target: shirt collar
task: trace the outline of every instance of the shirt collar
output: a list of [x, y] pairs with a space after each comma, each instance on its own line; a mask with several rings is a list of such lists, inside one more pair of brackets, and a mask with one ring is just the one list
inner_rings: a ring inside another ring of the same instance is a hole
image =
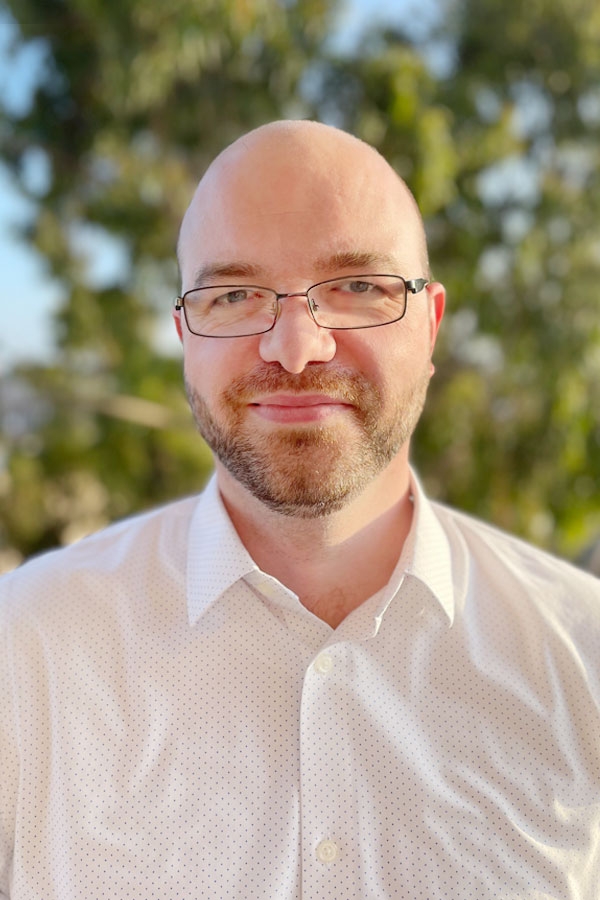
[[434, 506], [426, 496], [416, 474], [411, 469], [411, 490], [414, 506], [413, 522], [405, 544], [397, 571], [420, 581], [427, 587], [445, 612], [450, 624], [454, 622], [456, 593], [457, 586], [463, 582], [462, 574], [465, 568], [464, 551], [463, 545], [451, 548], [449, 539], [437, 516]]
[[206, 609], [237, 581], [258, 568], [243, 545], [229, 517], [219, 494], [216, 478], [214, 474], [199, 498], [191, 519], [188, 539], [187, 590], [188, 617], [190, 625], [194, 625]]
[[[197, 502], [191, 521], [188, 539], [187, 588], [188, 617], [190, 625], [194, 625], [206, 609], [236, 582], [251, 573], [260, 571], [243, 545], [226, 511], [220, 496], [215, 475], [213, 475]], [[464, 549], [459, 547], [453, 558], [449, 541], [432, 504], [427, 498], [415, 474], [411, 470], [411, 490], [414, 506], [413, 522], [399, 561], [388, 587], [396, 586], [384, 604], [386, 609], [404, 576], [414, 577], [423, 583], [439, 603], [452, 625], [455, 612], [455, 584], [463, 582], [464, 564]]]
[[402, 602], [400, 591], [406, 578], [418, 579], [426, 591], [441, 608], [450, 627], [453, 623], [455, 612], [455, 568], [463, 569], [459, 549], [459, 558], [455, 560], [454, 555], [457, 548], [450, 546], [448, 537], [438, 518], [434, 506], [427, 498], [414, 472], [411, 470], [410, 492], [413, 505], [412, 522], [398, 561], [387, 585], [351, 613], [339, 626], [343, 635], [358, 638], [375, 637], [382, 626], [391, 603]]

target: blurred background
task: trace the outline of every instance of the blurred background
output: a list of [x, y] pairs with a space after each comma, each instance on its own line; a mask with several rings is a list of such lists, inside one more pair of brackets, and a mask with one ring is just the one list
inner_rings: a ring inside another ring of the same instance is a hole
[[413, 448], [413, 460], [431, 495], [589, 567], [600, 529], [600, 8], [594, 0], [398, 0], [386, 4], [357, 0], [170, 0], [0, 0], [0, 572], [30, 555], [73, 540], [120, 517], [200, 489], [210, 472], [210, 455], [195, 433], [182, 389], [180, 354], [169, 312], [178, 287], [174, 250], [179, 221], [197, 181], [213, 155], [244, 131], [277, 117], [314, 118], [343, 127], [377, 146], [410, 185], [425, 216], [434, 273], [449, 289], [448, 311], [436, 355], [437, 371]]

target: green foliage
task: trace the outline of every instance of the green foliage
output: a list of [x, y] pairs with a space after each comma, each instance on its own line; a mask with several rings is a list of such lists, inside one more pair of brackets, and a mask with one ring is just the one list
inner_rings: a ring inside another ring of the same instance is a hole
[[[38, 210], [26, 239], [40, 252], [50, 276], [63, 286], [63, 301], [56, 317], [56, 361], [52, 366], [20, 365], [7, 379], [2, 392], [4, 473], [0, 474], [0, 538], [15, 558], [73, 538], [112, 519], [199, 488], [209, 472], [210, 457], [194, 432], [181, 388], [180, 365], [162, 347], [160, 336], [169, 327], [168, 300], [178, 287], [173, 250], [179, 222], [197, 179], [216, 152], [247, 129], [281, 116], [313, 116], [337, 123], [376, 145], [411, 186], [425, 215], [435, 275], [448, 287], [449, 309], [436, 356], [437, 372], [413, 451], [418, 466], [433, 494], [561, 553], [573, 556], [600, 531], [600, 323], [597, 286], [600, 263], [600, 11], [586, 0], [542, 0], [508, 5], [500, 0], [457, 0], [440, 7], [437, 27], [419, 41], [397, 27], [363, 34], [354, 52], [335, 53], [336, 9], [322, 0], [178, 0], [166, 7], [149, 0], [98, 3], [94, 0], [9, 0], [7, 7], [22, 25], [17, 45], [41, 37], [47, 45], [47, 67], [26, 116], [2, 116], [3, 159]], [[85, 250], [108, 236], [117, 241], [124, 260], [121, 271], [99, 282]], [[28, 192], [24, 166], [33, 147], [48, 161], [48, 186], [43, 192]]]
[[510, 10], [498, 0], [482, 4], [469, 0], [455, 6], [456, 59], [453, 74], [440, 85], [440, 101], [453, 110], [455, 155], [470, 162], [456, 173], [457, 199], [443, 210], [436, 223], [433, 256], [440, 261], [438, 273], [461, 308], [449, 318], [459, 322], [467, 305], [476, 314], [475, 329], [447, 347], [421, 444], [428, 470], [436, 463], [428, 448], [439, 416], [451, 423], [452, 379], [446, 376], [447, 367], [469, 363], [485, 384], [487, 403], [472, 419], [471, 468], [476, 473], [459, 492], [461, 463], [444, 467], [444, 496], [560, 552], [572, 555], [600, 529], [600, 396], [597, 390], [600, 359], [600, 331], [597, 287], [600, 264], [600, 77], [600, 14], [586, 2], [564, 4], [563, 0], [543, 0]]
[[[7, 6], [22, 27], [16, 46], [41, 37], [47, 47], [45, 71], [25, 117], [3, 115], [3, 158], [26, 194], [25, 162], [33, 147], [44, 155], [50, 172], [48, 187], [41, 195], [29, 194], [39, 210], [26, 238], [45, 260], [48, 275], [63, 285], [63, 300], [55, 318], [56, 362], [53, 366], [20, 365], [6, 380], [2, 393], [4, 471], [0, 480], [0, 535], [8, 561], [65, 541], [127, 513], [200, 488], [210, 470], [210, 456], [195, 433], [182, 391], [180, 364], [162, 352], [160, 334], [172, 329], [169, 304], [178, 287], [173, 251], [179, 223], [197, 179], [212, 157], [239, 133], [271, 119], [303, 112], [296, 86], [326, 31], [326, 4], [320, 0], [300, 0], [287, 6], [267, 0], [178, 0], [167, 7], [148, 0], [104, 4], [91, 0], [14, 0]], [[118, 241], [126, 263], [107, 283], [99, 283], [86, 256], [86, 245], [104, 240], [107, 234]]]

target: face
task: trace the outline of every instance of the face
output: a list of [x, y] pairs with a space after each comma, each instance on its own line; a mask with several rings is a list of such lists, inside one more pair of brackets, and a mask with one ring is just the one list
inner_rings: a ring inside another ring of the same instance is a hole
[[[258, 365], [248, 373], [240, 375], [223, 389], [217, 405], [199, 392], [188, 375], [186, 382], [188, 397], [199, 430], [221, 463], [237, 481], [268, 507], [284, 514], [305, 517], [323, 516], [339, 510], [387, 467], [410, 437], [423, 407], [429, 375], [426, 369], [417, 375], [392, 399], [385, 396], [381, 388], [366, 375], [349, 367], [336, 366], [330, 368], [308, 367], [297, 376], [280, 369]], [[258, 412], [255, 402], [268, 407], [279, 400], [273, 411]], [[311, 405], [285, 406], [297, 398], [307, 404], [306, 396]]]
[[[319, 328], [310, 317], [305, 297], [283, 299], [279, 318], [273, 330], [258, 336], [224, 339], [191, 336], [182, 317], [175, 319], [184, 348], [186, 389], [198, 428], [216, 456], [218, 470], [270, 508], [289, 516], [316, 517], [336, 512], [386, 472], [407, 464], [408, 442], [420, 415], [432, 369], [429, 358], [444, 304], [440, 285], [409, 297], [406, 316], [399, 322], [377, 328], [335, 332]], [[339, 275], [384, 272], [412, 278], [423, 276], [423, 251], [414, 210], [391, 172], [374, 152], [349, 137], [326, 133], [295, 136], [298, 147], [274, 137], [225, 160], [200, 188], [181, 232], [180, 251], [184, 291], [192, 287], [197, 269], [204, 269], [203, 283], [250, 283], [268, 286], [282, 292], [303, 291], [313, 283]], [[296, 149], [304, 163], [301, 170], [292, 161]]]

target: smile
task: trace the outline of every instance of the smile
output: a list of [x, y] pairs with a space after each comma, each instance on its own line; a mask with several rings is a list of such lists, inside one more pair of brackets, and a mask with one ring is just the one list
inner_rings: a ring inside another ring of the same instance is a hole
[[265, 420], [282, 424], [290, 423], [295, 424], [301, 423], [320, 422], [334, 415], [351, 408], [350, 404], [340, 399], [325, 395], [311, 394], [277, 394], [264, 397], [250, 403], [249, 407], [256, 415]]

